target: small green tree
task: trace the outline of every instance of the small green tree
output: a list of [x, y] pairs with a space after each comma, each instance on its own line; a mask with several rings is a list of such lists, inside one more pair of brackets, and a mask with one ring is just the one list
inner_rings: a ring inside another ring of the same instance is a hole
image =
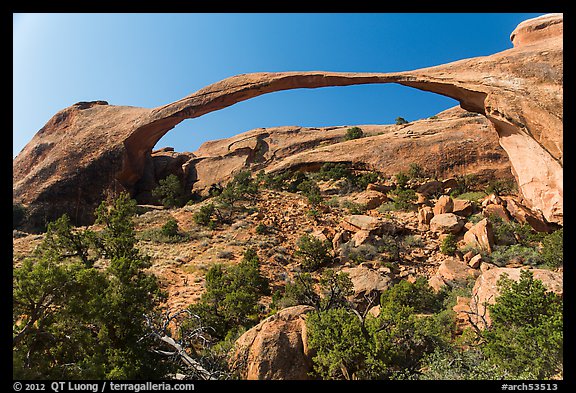
[[228, 182], [218, 197], [218, 200], [227, 206], [232, 207], [234, 206], [236, 202], [243, 200], [247, 200], [254, 197], [258, 194], [258, 181], [252, 178], [249, 170], [242, 170], [236, 174], [230, 182]]
[[542, 261], [545, 266], [552, 268], [557, 268], [563, 264], [563, 228], [545, 236], [542, 242], [542, 250], [541, 248]]
[[444, 254], [449, 255], [454, 255], [457, 249], [457, 242], [456, 237], [454, 234], [448, 233], [444, 238], [441, 243], [440, 247], [440, 251]]
[[306, 321], [308, 342], [310, 348], [314, 350], [313, 367], [316, 374], [324, 379], [352, 379], [361, 376], [366, 368], [366, 361], [372, 351], [370, 337], [365, 335], [360, 321], [355, 314], [344, 308], [333, 308], [321, 312], [309, 314]]
[[152, 195], [160, 201], [167, 208], [181, 207], [186, 204], [187, 200], [185, 193], [179, 178], [173, 174], [169, 174], [166, 178], [159, 181], [159, 186], [152, 190]]
[[213, 203], [210, 203], [200, 207], [199, 211], [193, 214], [193, 221], [199, 225], [211, 227], [212, 228], [216, 226], [218, 220], [214, 219], [215, 213], [216, 213], [216, 209]]
[[304, 271], [314, 271], [323, 266], [329, 264], [332, 260], [329, 250], [330, 248], [328, 241], [323, 241], [311, 235], [306, 234], [298, 239], [297, 246], [298, 248], [295, 253], [298, 256], [302, 258], [301, 266]]
[[398, 125], [402, 125], [410, 123], [402, 117], [397, 117], [395, 120], [395, 124]]
[[[92, 233], [72, 229], [66, 216], [48, 225], [48, 233], [38, 251], [14, 271], [13, 292], [13, 373], [15, 378], [54, 379], [139, 379], [165, 376], [168, 365], [150, 349], [144, 315], [154, 311], [161, 297], [156, 277], [146, 273], [145, 268], [149, 267], [149, 259], [135, 248], [134, 228], [132, 220], [136, 203], [126, 194], [122, 194], [110, 205], [103, 202], [96, 211], [97, 222], [104, 227], [100, 232]], [[104, 257], [107, 261], [102, 269], [93, 267], [92, 255]]]
[[23, 204], [17, 203], [13, 203], [13, 229], [14, 229], [20, 226], [25, 218], [26, 214], [26, 209]]
[[225, 269], [222, 265], [213, 265], [206, 274], [206, 291], [201, 297], [199, 302], [188, 307], [191, 313], [199, 316], [206, 326], [209, 326], [214, 337], [219, 340], [223, 340], [229, 333], [253, 326], [259, 319], [258, 301], [262, 295], [270, 294], [268, 281], [261, 273], [259, 267], [259, 259], [253, 249], [247, 249], [240, 264]]
[[179, 227], [177, 222], [175, 219], [171, 218], [162, 226], [161, 230], [161, 234], [167, 237], [175, 237], [179, 235]]
[[504, 274], [497, 283], [500, 293], [494, 304], [488, 306], [492, 323], [483, 336], [486, 341], [483, 347], [483, 352], [492, 363], [511, 379], [549, 379], [562, 371], [563, 357], [563, 304], [561, 296], [547, 290], [541, 281], [534, 279], [533, 273], [526, 269], [521, 271], [519, 281], [513, 281]]
[[362, 138], [364, 135], [363, 130], [360, 128], [355, 126], [347, 129], [345, 137], [345, 140], [350, 140]]
[[303, 195], [307, 197], [309, 202], [314, 206], [318, 205], [322, 203], [323, 199], [321, 195], [320, 190], [317, 184], [314, 180], [308, 179], [303, 181], [298, 185], [297, 189], [302, 192]]

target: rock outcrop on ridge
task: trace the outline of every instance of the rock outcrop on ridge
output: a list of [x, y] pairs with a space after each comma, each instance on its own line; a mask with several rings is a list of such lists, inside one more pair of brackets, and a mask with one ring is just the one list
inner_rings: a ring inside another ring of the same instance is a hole
[[466, 59], [442, 65], [410, 71], [390, 73], [300, 72], [256, 73], [233, 76], [213, 84], [175, 102], [153, 109], [108, 105], [103, 101], [78, 103], [57, 113], [33, 138], [13, 161], [13, 200], [27, 205], [29, 210], [28, 223], [38, 226], [67, 212], [77, 224], [92, 222], [94, 208], [106, 194], [127, 190], [134, 194], [136, 185], [143, 175], [147, 157], [161, 137], [179, 123], [260, 95], [281, 90], [378, 83], [395, 83], [444, 95], [456, 99], [464, 110], [484, 115], [490, 122], [490, 132], [496, 132], [501, 145], [507, 153], [525, 203], [529, 207], [542, 213], [549, 222], [563, 224], [563, 53], [562, 14], [551, 14], [521, 23], [511, 34], [513, 48], [488, 56]]

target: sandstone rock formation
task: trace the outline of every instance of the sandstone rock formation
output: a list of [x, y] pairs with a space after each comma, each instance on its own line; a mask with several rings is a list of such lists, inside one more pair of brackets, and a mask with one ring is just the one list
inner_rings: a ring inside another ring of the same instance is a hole
[[[29, 206], [29, 224], [40, 224], [67, 212], [76, 223], [91, 222], [93, 209], [106, 194], [127, 190], [134, 194], [136, 185], [143, 176], [147, 158], [160, 138], [179, 123], [260, 95], [281, 90], [378, 83], [395, 83], [444, 95], [459, 100], [461, 108], [486, 116], [491, 125], [485, 133], [496, 132], [501, 145], [507, 153], [527, 206], [541, 213], [546, 220], [561, 224], [563, 220], [563, 54], [562, 13], [522, 22], [511, 36], [515, 47], [492, 55], [462, 60], [443, 65], [404, 72], [384, 73], [305, 72], [254, 73], [234, 76], [213, 84], [175, 102], [153, 109], [109, 105], [102, 101], [76, 104], [57, 113], [34, 137], [13, 161], [13, 200]], [[255, 154], [250, 159], [257, 163], [267, 147], [256, 140]], [[210, 167], [213, 172], [218, 165], [218, 159], [213, 159]]]
[[306, 333], [305, 314], [315, 309], [313, 307], [302, 305], [286, 308], [267, 318], [243, 334], [236, 342], [230, 361], [231, 367], [239, 369], [243, 379], [256, 380], [300, 380], [309, 379], [308, 373], [312, 371], [312, 361], [307, 347]]

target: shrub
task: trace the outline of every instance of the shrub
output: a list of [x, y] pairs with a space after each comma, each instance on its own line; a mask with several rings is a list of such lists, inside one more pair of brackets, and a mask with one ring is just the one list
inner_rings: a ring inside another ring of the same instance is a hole
[[457, 249], [457, 243], [455, 235], [450, 233], [446, 235], [442, 241], [440, 246], [440, 250], [443, 254], [450, 255], [454, 255], [454, 254]]
[[233, 207], [237, 201], [248, 200], [256, 196], [258, 192], [258, 182], [251, 177], [250, 171], [246, 170], [242, 170], [236, 174], [233, 178], [224, 188], [217, 199], [226, 205]]
[[313, 368], [317, 375], [324, 379], [350, 379], [359, 377], [366, 367], [366, 361], [371, 351], [370, 341], [364, 336], [362, 324], [355, 314], [343, 308], [337, 308], [309, 314], [306, 321], [308, 341], [309, 348], [314, 349]]
[[358, 127], [352, 127], [347, 129], [345, 137], [345, 140], [350, 140], [362, 138], [364, 134], [362, 129]]
[[176, 220], [171, 218], [160, 228], [154, 228], [143, 231], [138, 234], [138, 238], [145, 240], [153, 241], [159, 243], [176, 243], [186, 241], [190, 239], [189, 235], [181, 232], [179, 228], [178, 224]]
[[375, 172], [366, 172], [355, 177], [353, 181], [356, 187], [362, 190], [366, 189], [368, 185], [368, 184], [377, 182], [379, 178], [379, 174]]
[[542, 263], [546, 266], [552, 268], [556, 268], [563, 264], [563, 228], [545, 236], [542, 242], [542, 247], [541, 251]]
[[405, 173], [401, 171], [395, 174], [395, 180], [396, 186], [400, 189], [405, 189], [406, 186], [409, 179], [409, 176]]
[[152, 195], [160, 201], [166, 208], [180, 207], [184, 206], [187, 202], [183, 187], [178, 177], [173, 174], [171, 174], [165, 178], [159, 181], [159, 186], [152, 190]]
[[542, 258], [536, 249], [518, 244], [507, 246], [496, 246], [494, 251], [487, 257], [491, 262], [499, 266], [504, 266], [511, 262], [515, 262], [527, 265], [536, 265], [542, 263]]
[[419, 164], [415, 163], [411, 163], [408, 172], [408, 176], [412, 179], [417, 179], [425, 177], [425, 174], [423, 169]]
[[517, 187], [515, 181], [511, 180], [496, 180], [491, 182], [486, 186], [485, 190], [488, 195], [493, 193], [497, 195], [501, 195], [510, 194], [516, 191]]
[[199, 316], [202, 321], [211, 328], [212, 335], [220, 340], [224, 339], [227, 335], [240, 329], [252, 327], [259, 319], [259, 313], [258, 302], [261, 296], [269, 294], [269, 282], [261, 273], [259, 259], [253, 249], [246, 249], [242, 261], [238, 264], [225, 269], [222, 265], [213, 265], [206, 274], [206, 290], [202, 295], [199, 302], [188, 307], [191, 313]]
[[323, 241], [315, 237], [306, 234], [299, 238], [297, 245], [298, 248], [295, 253], [297, 256], [301, 257], [302, 261], [301, 266], [304, 271], [314, 271], [323, 266], [328, 264], [333, 260], [329, 252], [330, 246], [329, 241]]
[[[447, 348], [454, 326], [453, 321], [445, 311], [440, 312], [442, 301], [427, 284], [425, 278], [421, 279], [413, 284], [406, 281], [399, 283], [382, 294], [380, 313], [378, 317], [363, 319], [346, 307], [332, 308], [309, 314], [306, 323], [310, 349], [314, 350], [313, 365], [315, 373], [324, 379], [392, 379], [402, 375], [417, 375], [427, 356], [438, 349]], [[440, 311], [434, 314], [423, 316], [420, 312]]]
[[470, 192], [466, 192], [459, 194], [456, 192], [450, 192], [452, 193], [450, 195], [454, 198], [471, 201], [472, 202], [476, 202], [483, 198], [487, 195], [485, 192], [481, 191], [472, 191]]
[[402, 117], [397, 117], [395, 120], [395, 124], [398, 125], [402, 125], [410, 123]]
[[214, 204], [210, 203], [201, 207], [198, 212], [193, 214], [193, 221], [199, 225], [206, 226], [213, 228], [218, 222], [212, 218], [216, 210]]
[[321, 167], [317, 174], [318, 178], [322, 180], [330, 180], [349, 179], [353, 179], [353, 174], [351, 170], [347, 164], [343, 163], [324, 163]]
[[[144, 271], [150, 266], [149, 258], [134, 247], [135, 243], [133, 218], [137, 204], [124, 192], [110, 206], [104, 202], [95, 210], [96, 222], [104, 227], [97, 233], [72, 228], [64, 217], [49, 225], [45, 241], [35, 254], [14, 270], [13, 293], [13, 374], [14, 378], [37, 379], [130, 379], [163, 378], [168, 370], [160, 355], [153, 350], [144, 316], [153, 313], [162, 300], [157, 279]], [[98, 268], [83, 260], [77, 250], [89, 250], [91, 254], [105, 257], [108, 261]]]
[[415, 190], [409, 189], [396, 189], [393, 195], [393, 205], [396, 210], [406, 210], [404, 211], [414, 210], [415, 206], [414, 203], [417, 199]]
[[278, 309], [282, 309], [288, 307], [298, 305], [308, 305], [318, 307], [320, 300], [319, 296], [314, 289], [314, 280], [310, 274], [311, 273], [299, 273], [295, 275], [293, 282], [288, 282], [285, 286], [283, 295], [275, 302], [274, 307]]
[[255, 231], [256, 233], [261, 235], [269, 233], [268, 232], [268, 227], [262, 223], [260, 223], [256, 226]]
[[507, 374], [507, 379], [548, 379], [562, 371], [563, 355], [563, 306], [561, 296], [547, 290], [540, 280], [534, 280], [531, 270], [522, 270], [519, 281], [514, 281], [503, 275], [497, 283], [500, 294], [495, 303], [488, 306], [492, 323], [484, 333], [485, 343], [483, 347], [483, 352], [492, 363]]
[[303, 195], [307, 197], [310, 204], [314, 206], [322, 203], [323, 199], [320, 193], [320, 189], [314, 180], [308, 179], [310, 180], [305, 180], [300, 183], [297, 188], [301, 191]]
[[20, 226], [26, 215], [26, 209], [22, 204], [18, 203], [13, 203], [13, 229], [14, 229]]
[[177, 221], [175, 219], [171, 218], [162, 226], [161, 231], [162, 234], [168, 237], [177, 236], [179, 235], [179, 229]]
[[357, 215], [364, 214], [367, 210], [367, 209], [366, 205], [353, 202], [348, 200], [344, 200], [342, 203], [342, 207], [348, 210], [348, 213], [353, 215]]

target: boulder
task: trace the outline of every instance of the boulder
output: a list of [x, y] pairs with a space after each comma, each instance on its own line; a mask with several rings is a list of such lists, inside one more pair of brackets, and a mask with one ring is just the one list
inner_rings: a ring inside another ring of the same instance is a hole
[[539, 232], [551, 232], [552, 228], [546, 223], [546, 221], [540, 212], [533, 211], [524, 206], [512, 198], [506, 198], [506, 209], [510, 215], [512, 217], [521, 223], [530, 225], [533, 229]]
[[362, 230], [369, 232], [376, 235], [388, 234], [391, 235], [399, 233], [404, 229], [394, 222], [390, 220], [364, 215], [350, 215], [345, 217], [344, 217], [340, 223], [340, 227], [345, 230], [355, 233]]
[[490, 253], [492, 252], [494, 244], [494, 235], [492, 225], [488, 219], [484, 218], [469, 229], [464, 235], [464, 239], [465, 243], [473, 247], [478, 248], [487, 252]]
[[497, 204], [489, 204], [483, 208], [482, 213], [485, 217], [495, 216], [500, 218], [505, 222], [510, 222], [510, 217], [509, 217], [506, 209], [503, 205]]
[[[491, 267], [490, 269], [482, 271], [482, 273], [476, 280], [472, 293], [472, 299], [470, 304], [472, 311], [477, 315], [472, 319], [480, 328], [484, 328], [491, 323], [488, 311], [484, 304], [493, 304], [496, 300], [499, 294], [497, 283], [499, 279], [503, 274], [507, 274], [510, 279], [517, 281], [519, 280], [522, 268], [509, 268]], [[531, 269], [535, 279], [541, 280], [545, 287], [549, 290], [561, 295], [563, 294], [563, 273], [544, 269]], [[482, 319], [483, 314], [486, 324]]]
[[474, 212], [474, 207], [471, 201], [459, 199], [453, 199], [453, 207], [452, 211], [453, 213], [463, 217], [466, 217], [470, 215]]
[[394, 187], [376, 183], [369, 183], [366, 188], [367, 191], [376, 191], [381, 193], [386, 194], [393, 189], [393, 188]]
[[418, 220], [419, 224], [429, 225], [430, 224], [430, 220], [434, 217], [433, 209], [431, 207], [425, 206], [418, 210]]
[[464, 225], [464, 220], [458, 216], [452, 213], [445, 213], [443, 214], [435, 215], [430, 221], [430, 230], [434, 232], [448, 234], [448, 233], [457, 234], [461, 230]]
[[360, 193], [353, 197], [352, 202], [365, 206], [369, 210], [374, 209], [381, 205], [384, 201], [385, 203], [388, 199], [385, 193], [377, 191], [371, 190], [367, 190]]
[[451, 197], [447, 195], [443, 195], [441, 196], [440, 196], [435, 204], [433, 209], [434, 215], [436, 215], [453, 212], [454, 204], [454, 203]]
[[299, 305], [280, 310], [275, 314], [265, 319], [238, 338], [231, 352], [229, 363], [231, 367], [239, 367], [242, 379], [255, 380], [302, 380], [309, 379], [308, 373], [312, 371], [312, 361], [307, 342], [305, 318], [307, 313], [313, 311], [313, 306]]
[[367, 295], [375, 291], [377, 292], [381, 292], [387, 289], [392, 285], [392, 281], [390, 277], [380, 274], [377, 270], [363, 266], [356, 266], [358, 267], [344, 268], [340, 271], [347, 273], [352, 281], [354, 294], [352, 298], [363, 299], [363, 295]]
[[418, 187], [415, 191], [428, 197], [434, 194], [436, 194], [442, 191], [443, 188], [442, 181], [433, 180], [425, 183]]
[[482, 257], [481, 254], [477, 254], [471, 258], [468, 262], [468, 266], [474, 269], [476, 269], [480, 267], [482, 261]]
[[332, 241], [332, 245], [334, 250], [336, 250], [340, 248], [342, 244], [347, 243], [350, 239], [350, 232], [346, 230], [342, 230], [338, 232], [337, 232], [333, 238]]
[[357, 247], [363, 244], [366, 244], [371, 242], [374, 238], [374, 236], [369, 231], [365, 230], [360, 230], [354, 234], [352, 238], [352, 241], [355, 247]]
[[442, 280], [446, 285], [453, 286], [457, 285], [458, 286], [465, 285], [469, 276], [477, 277], [479, 275], [479, 271], [471, 268], [466, 264], [456, 258], [451, 257], [444, 260], [440, 265], [435, 275]]

